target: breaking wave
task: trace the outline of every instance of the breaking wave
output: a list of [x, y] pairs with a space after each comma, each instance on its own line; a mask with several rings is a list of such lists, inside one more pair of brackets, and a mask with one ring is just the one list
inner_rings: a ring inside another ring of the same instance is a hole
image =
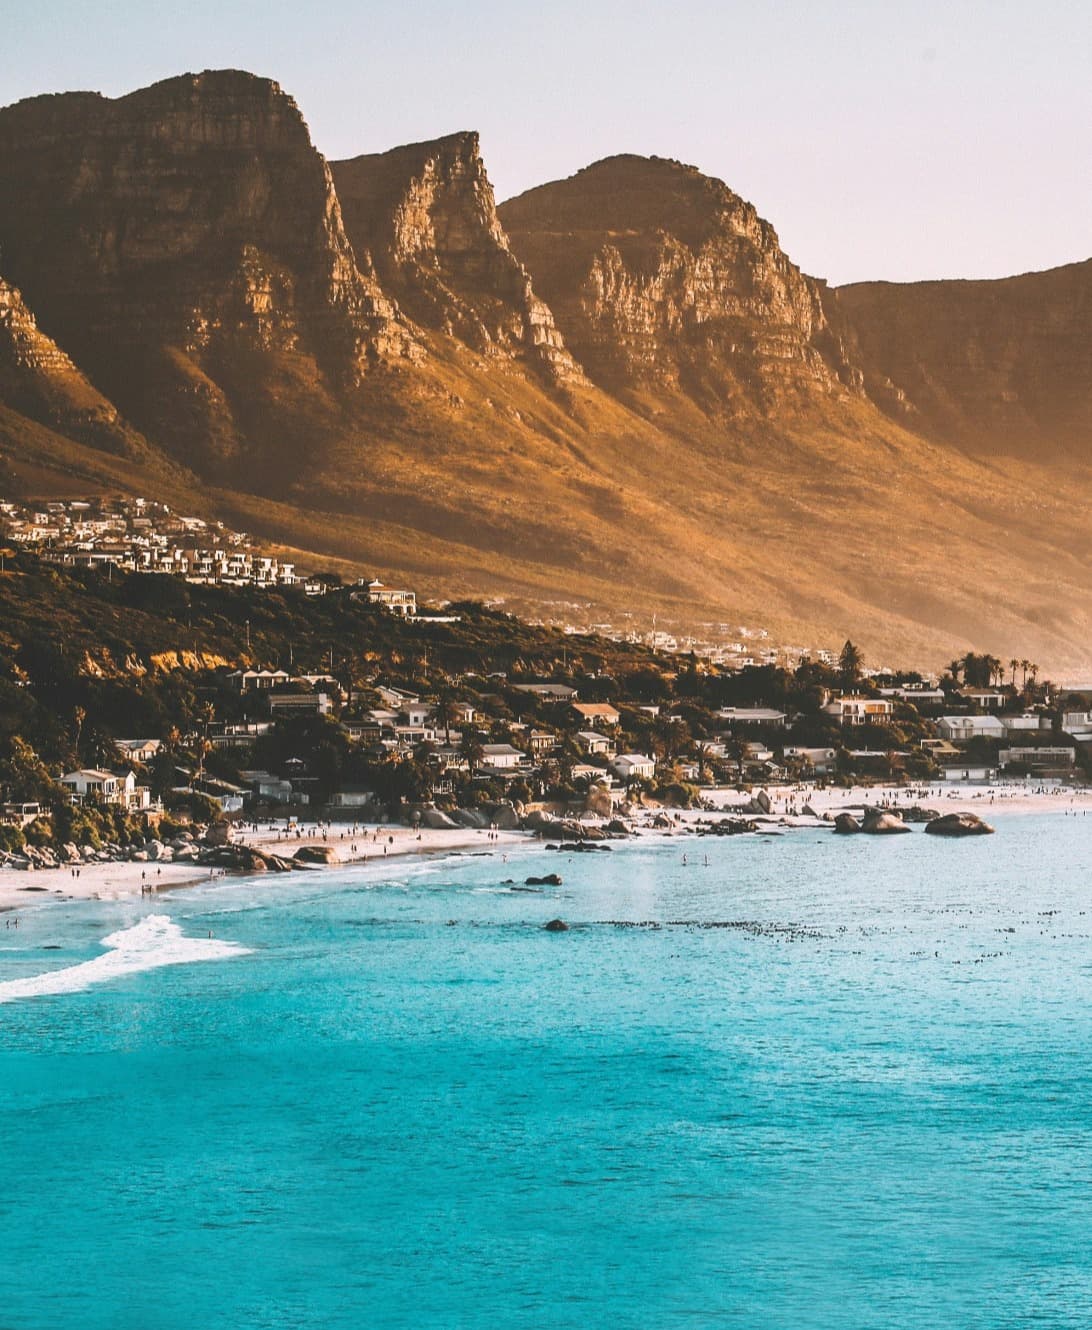
[[103, 945], [109, 949], [102, 955], [76, 965], [29, 977], [0, 982], [0, 1003], [26, 998], [83, 991], [94, 984], [106, 982], [128, 975], [172, 965], [225, 959], [248, 954], [249, 949], [236, 943], [215, 939], [185, 937], [181, 928], [165, 915], [150, 915], [132, 927], [115, 932], [102, 939]]

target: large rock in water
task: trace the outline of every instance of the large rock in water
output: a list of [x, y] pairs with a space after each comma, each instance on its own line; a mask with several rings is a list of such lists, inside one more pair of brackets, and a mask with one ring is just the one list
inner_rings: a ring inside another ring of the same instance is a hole
[[932, 835], [948, 837], [960, 837], [993, 834], [995, 829], [976, 815], [968, 812], [945, 814], [928, 822], [925, 827], [925, 832]]
[[910, 828], [897, 815], [878, 808], [867, 808], [861, 824], [861, 829], [864, 833], [878, 835], [910, 833]]
[[834, 829], [837, 834], [855, 834], [861, 832], [862, 829], [860, 824], [851, 814], [843, 812], [837, 815], [834, 820]]

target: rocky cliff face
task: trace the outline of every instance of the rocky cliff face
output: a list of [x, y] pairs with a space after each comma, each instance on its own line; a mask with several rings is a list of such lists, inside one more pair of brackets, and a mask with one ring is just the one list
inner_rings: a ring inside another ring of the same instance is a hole
[[869, 395], [896, 420], [980, 452], [1009, 452], [1042, 460], [1068, 454], [1088, 460], [1092, 425], [1092, 261], [996, 281], [943, 281], [908, 284], [864, 283], [830, 292], [832, 318], [842, 320], [865, 369]]
[[536, 297], [527, 271], [513, 254], [497, 215], [494, 196], [474, 132], [461, 134], [331, 164], [346, 227], [358, 255], [369, 254], [384, 286], [417, 322], [463, 341], [481, 353], [520, 357], [558, 382], [580, 378], [546, 305]]
[[0, 112], [0, 243], [6, 272], [19, 284], [42, 323], [130, 414], [168, 439], [178, 435], [177, 420], [184, 416], [188, 439], [178, 445], [207, 459], [239, 447], [241, 433], [230, 384], [221, 383], [224, 365], [262, 378], [262, 360], [280, 356], [311, 361], [312, 376], [356, 383], [372, 366], [413, 356], [415, 341], [370, 270], [357, 264], [343, 226], [328, 167], [314, 147], [295, 103], [270, 81], [230, 71], [175, 78], [114, 101], [89, 93], [31, 99]]
[[782, 252], [773, 228], [722, 183], [674, 161], [621, 155], [592, 165], [569, 179], [535, 189], [501, 206], [500, 217], [543, 298], [548, 301], [571, 348], [594, 381], [610, 391], [670, 389], [689, 395], [714, 414], [769, 410], [789, 397], [858, 392], [861, 380], [823, 311], [820, 284], [802, 275]]

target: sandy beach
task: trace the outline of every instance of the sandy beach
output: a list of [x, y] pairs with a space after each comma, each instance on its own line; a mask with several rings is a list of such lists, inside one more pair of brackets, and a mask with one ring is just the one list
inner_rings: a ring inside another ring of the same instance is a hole
[[[432, 830], [393, 826], [359, 826], [356, 834], [340, 824], [334, 824], [324, 833], [308, 827], [288, 833], [267, 828], [237, 830], [234, 840], [271, 853], [290, 857], [302, 846], [332, 846], [343, 863], [372, 864], [406, 855], [500, 851], [529, 842], [529, 833], [457, 828]], [[141, 895], [142, 888], [152, 893], [213, 880], [213, 870], [192, 863], [120, 862], [80, 865], [78, 879], [69, 867], [31, 872], [0, 869], [0, 911], [18, 910], [49, 900], [114, 900]], [[279, 873], [273, 880], [285, 881]], [[307, 871], [323, 871], [312, 866]]]
[[[774, 787], [767, 790], [771, 803], [770, 817], [794, 826], [816, 825], [802, 810], [808, 804], [820, 817], [845, 810], [859, 812], [864, 804], [906, 808], [918, 805], [948, 812], [970, 811], [993, 823], [1012, 815], [1049, 812], [1081, 816], [1092, 813], [1092, 789], [999, 784], [990, 786], [876, 786], [852, 788]], [[405, 855], [500, 852], [536, 844], [534, 833], [457, 828], [439, 829], [333, 824], [323, 828], [305, 826], [289, 831], [264, 825], [238, 828], [233, 839], [270, 853], [291, 857], [301, 846], [332, 846], [342, 864], [377, 864]], [[152, 894], [213, 879], [223, 872], [188, 863], [122, 862], [80, 865], [78, 879], [68, 867], [30, 873], [0, 869], [0, 911], [18, 911], [49, 900], [116, 900], [141, 895], [142, 887]], [[707, 801], [726, 814], [741, 810], [748, 797], [732, 789], [706, 791]], [[679, 834], [685, 834], [690, 823], [716, 815], [704, 810], [688, 810], [678, 813]], [[645, 809], [633, 820], [636, 828], [650, 830], [661, 809]]]

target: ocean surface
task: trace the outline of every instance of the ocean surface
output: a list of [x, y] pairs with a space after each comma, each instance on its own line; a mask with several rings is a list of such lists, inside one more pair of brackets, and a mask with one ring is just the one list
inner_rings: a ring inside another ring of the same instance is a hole
[[[26, 905], [18, 931], [0, 925], [0, 1320], [2, 1330], [404, 1329], [756, 1327], [761, 1330], [1090, 1326], [1092, 1316], [1092, 817], [999, 815], [997, 836], [951, 843], [924, 836], [835, 838], [827, 833], [639, 843], [592, 856], [534, 852], [458, 857], [175, 890], [148, 902]], [[565, 883], [538, 894], [504, 885], [553, 870]], [[566, 934], [542, 931], [555, 915], [573, 925]]]

